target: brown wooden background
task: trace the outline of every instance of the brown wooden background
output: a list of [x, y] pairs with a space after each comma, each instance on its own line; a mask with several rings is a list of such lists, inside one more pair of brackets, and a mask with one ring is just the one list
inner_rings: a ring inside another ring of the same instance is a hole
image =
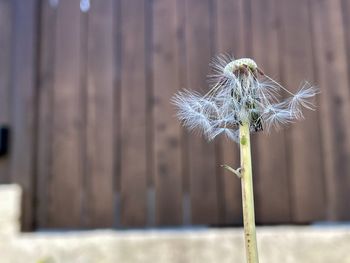
[[0, 0], [0, 123], [9, 125], [12, 132], [11, 151], [8, 157], [0, 159], [0, 183], [17, 182], [23, 186], [23, 229], [50, 228], [133, 227], [202, 224], [235, 225], [241, 223], [240, 188], [238, 179], [219, 168], [222, 163], [238, 166], [238, 147], [224, 139], [210, 143], [181, 129], [169, 100], [176, 91], [182, 88], [205, 90], [209, 58], [220, 52], [230, 52], [239, 57], [252, 56], [265, 71], [294, 91], [304, 79], [317, 84], [321, 91], [317, 99], [318, 111], [306, 113], [306, 119], [278, 133], [253, 135], [254, 173], [257, 222], [261, 224], [288, 223], [306, 223], [322, 220], [350, 220], [350, 88], [349, 84], [350, 40], [350, 0], [91, 0], [91, 10], [86, 13], [79, 11], [79, 0], [59, 0], [56, 8], [53, 0]]

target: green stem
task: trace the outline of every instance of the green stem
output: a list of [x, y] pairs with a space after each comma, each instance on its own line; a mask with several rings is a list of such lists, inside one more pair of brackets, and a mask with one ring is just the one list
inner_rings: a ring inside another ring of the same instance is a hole
[[244, 226], [245, 242], [247, 261], [249, 263], [259, 263], [257, 246], [255, 224], [253, 191], [252, 172], [251, 155], [249, 123], [244, 123], [240, 128], [240, 144], [241, 166], [241, 174], [242, 196], [243, 214]]

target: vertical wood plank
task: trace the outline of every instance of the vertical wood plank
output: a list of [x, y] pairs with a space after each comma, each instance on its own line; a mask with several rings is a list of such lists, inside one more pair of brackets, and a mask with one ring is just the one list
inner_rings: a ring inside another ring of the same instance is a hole
[[121, 222], [122, 226], [144, 226], [146, 223], [146, 180], [147, 176], [146, 157], [146, 146], [146, 97], [145, 74], [145, 5], [144, 1], [138, 0], [121, 0], [121, 21], [122, 25], [121, 40], [121, 59], [122, 63], [121, 74], [121, 183]]
[[[217, 0], [217, 12], [216, 16], [217, 28], [217, 47], [218, 53], [225, 53], [232, 54], [236, 58], [245, 57], [244, 24], [244, 10], [243, 1], [239, 0], [230, 1], [222, 0]], [[223, 169], [219, 175], [223, 191], [223, 200], [221, 200], [223, 207], [223, 213], [222, 224], [242, 224], [242, 213], [241, 190], [240, 180], [229, 172]], [[220, 139], [221, 149], [221, 158], [220, 163], [228, 164], [233, 167], [239, 167], [239, 147], [236, 143], [232, 142], [225, 138]]]
[[112, 227], [114, 216], [113, 203], [114, 141], [114, 73], [115, 69], [114, 64], [114, 52], [115, 48], [114, 41], [114, 9], [113, 0], [93, 2], [90, 10], [88, 14], [88, 54], [87, 77], [88, 81], [87, 92], [87, 139], [86, 143], [87, 147], [87, 200], [85, 201], [87, 218], [86, 222], [88, 227]]
[[53, 97], [54, 73], [55, 58], [54, 53], [55, 44], [56, 14], [56, 9], [51, 7], [48, 1], [43, 1], [41, 7], [41, 25], [40, 44], [40, 51], [39, 85], [38, 100], [39, 107], [38, 114], [38, 129], [37, 133], [38, 143], [38, 148], [36, 164], [37, 164], [37, 185], [36, 189], [37, 193], [36, 208], [36, 222], [38, 228], [44, 228], [48, 227], [48, 223], [47, 219], [48, 215], [49, 199], [49, 190], [52, 171], [52, 135]]
[[[296, 122], [290, 127], [286, 131], [288, 143], [288, 168], [290, 172], [290, 185], [292, 189], [292, 205], [293, 221], [302, 223], [324, 218], [324, 208], [323, 173], [321, 165], [322, 158], [320, 132], [317, 120], [319, 112], [305, 111], [305, 120]], [[293, 92], [296, 92], [303, 80], [308, 80], [312, 83], [314, 78], [312, 50], [310, 32], [310, 21], [308, 3], [302, 0], [290, 1], [284, 0], [281, 4], [281, 12], [283, 36], [283, 47], [281, 57], [283, 68], [284, 83], [287, 88]]]
[[35, 129], [36, 123], [35, 119], [36, 107], [36, 69], [37, 63], [36, 50], [37, 46], [38, 0], [23, 1], [13, 1], [14, 36], [13, 40], [12, 65], [12, 112], [11, 116], [12, 128], [11, 174], [11, 181], [17, 183], [21, 186], [23, 191], [22, 206], [22, 229], [26, 231], [32, 229], [33, 223], [33, 202], [34, 190], [33, 186], [35, 145]]
[[180, 225], [182, 222], [182, 174], [181, 151], [181, 133], [180, 124], [175, 117], [174, 107], [170, 103], [171, 98], [179, 88], [179, 58], [177, 4], [175, 0], [153, 0], [153, 30], [154, 34], [153, 47], [153, 71], [154, 113], [154, 141], [155, 181], [157, 208], [156, 225]]
[[[82, 143], [84, 123], [83, 116], [82, 100], [81, 71], [82, 65], [80, 64], [81, 58], [81, 12], [79, 8], [79, 1], [63, 0], [59, 2], [57, 9], [57, 23], [55, 40], [55, 61], [53, 105], [53, 132], [52, 141], [53, 145], [52, 172], [52, 177], [50, 189], [50, 193], [49, 226], [65, 228], [70, 227], [79, 227], [81, 224], [83, 173], [84, 160], [82, 150]], [[66, 215], [69, 210], [69, 216]]]
[[[320, 97], [320, 110], [321, 116], [320, 121], [321, 125], [324, 156], [323, 167], [326, 175], [325, 178], [327, 194], [327, 219], [332, 220], [350, 220], [350, 214], [347, 201], [350, 197], [349, 189], [350, 185], [350, 121], [350, 103], [349, 80], [347, 74], [349, 71], [349, 61], [346, 61], [346, 50], [350, 47], [350, 43], [345, 41], [345, 37], [350, 35], [350, 31], [346, 26], [346, 22], [350, 13], [350, 2], [346, 0], [343, 7], [340, 0], [332, 1], [320, 1], [310, 0], [311, 6], [313, 22], [313, 30], [316, 64], [318, 80], [321, 92]], [[342, 7], [344, 14], [344, 25], [342, 22]]]
[[121, 129], [121, 112], [122, 106], [121, 99], [121, 59], [122, 55], [121, 42], [122, 36], [121, 1], [115, 1], [114, 4], [115, 15], [114, 18], [114, 27], [115, 51], [114, 49], [115, 55], [115, 68], [114, 91], [114, 128], [113, 126], [114, 134], [114, 176], [113, 174], [114, 182], [113, 184], [114, 188], [114, 227], [121, 227], [121, 175], [122, 147], [121, 140], [122, 142]]
[[[218, 165], [216, 161], [214, 143], [208, 143], [203, 137], [193, 134], [188, 137], [189, 168], [190, 176], [190, 189], [192, 212], [192, 224], [213, 224], [218, 222], [218, 203], [216, 169]], [[209, 88], [206, 82], [206, 76], [208, 72], [208, 64], [211, 57], [213, 38], [211, 27], [210, 14], [211, 0], [186, 0], [186, 33], [187, 55], [187, 89], [203, 92]]]
[[[273, 131], [270, 135], [261, 133], [254, 135], [255, 143], [255, 156], [254, 176], [255, 180], [254, 184], [256, 201], [256, 217], [258, 223], [283, 223], [290, 222], [290, 201], [288, 179], [287, 162], [284, 131], [282, 130], [278, 132]], [[253, 58], [265, 73], [276, 79], [281, 72], [279, 65], [280, 54], [279, 53], [279, 24], [278, 1], [274, 0], [252, 0], [252, 53]]]
[[151, 227], [156, 225], [156, 218], [157, 214], [156, 207], [156, 194], [155, 177], [154, 175], [155, 171], [154, 148], [154, 119], [153, 108], [154, 104], [153, 95], [153, 75], [152, 71], [153, 63], [152, 51], [153, 39], [153, 0], [146, 0], [145, 4], [145, 73], [146, 104], [146, 146], [146, 152], [152, 154], [146, 154], [147, 195], [147, 226]]
[[[187, 148], [189, 135], [186, 130], [186, 128], [181, 126], [181, 136], [182, 140], [181, 145], [181, 159], [182, 167], [181, 171], [182, 175], [181, 177], [182, 181], [182, 225], [191, 225], [191, 211], [190, 184], [189, 161], [189, 153]], [[177, 10], [178, 28], [177, 33], [179, 49], [179, 61], [178, 59], [179, 67], [179, 83], [180, 89], [185, 89], [187, 85], [187, 77], [186, 66], [187, 68], [186, 60], [187, 56], [186, 33], [186, 0], [176, 0], [177, 5], [176, 12]]]
[[[0, 64], [0, 125], [10, 125], [10, 92], [11, 64], [10, 62], [11, 58], [11, 43], [12, 35], [12, 5], [10, 0], [1, 0], [0, 3]], [[0, 157], [0, 183], [9, 183], [10, 178], [9, 171], [9, 156]]]

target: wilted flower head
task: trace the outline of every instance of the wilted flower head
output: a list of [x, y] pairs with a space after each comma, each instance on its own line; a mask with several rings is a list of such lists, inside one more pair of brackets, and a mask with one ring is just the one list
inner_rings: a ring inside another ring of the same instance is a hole
[[[297, 93], [293, 94], [271, 78], [266, 75], [262, 71], [253, 60], [248, 58], [234, 59], [225, 55], [221, 55], [214, 59], [211, 65], [213, 73], [209, 77], [211, 88], [207, 94], [203, 95], [193, 91], [184, 90], [177, 93], [172, 101], [178, 107], [178, 111], [177, 115], [184, 125], [191, 130], [197, 130], [202, 132], [210, 141], [220, 134], [224, 134], [229, 138], [238, 142], [239, 132], [239, 126], [248, 123], [250, 127], [251, 132], [256, 132], [264, 130], [268, 131], [273, 127], [277, 128], [294, 120], [303, 118], [302, 107], [313, 110], [314, 106], [309, 100], [317, 93], [317, 89], [305, 83]], [[288, 93], [291, 97], [284, 100], [280, 100], [280, 92], [283, 90]]]

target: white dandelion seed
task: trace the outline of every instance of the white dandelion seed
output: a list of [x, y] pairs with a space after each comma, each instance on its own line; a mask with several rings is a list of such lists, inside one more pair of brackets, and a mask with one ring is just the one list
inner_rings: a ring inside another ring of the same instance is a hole
[[298, 92], [291, 98], [290, 99], [289, 103], [289, 107], [293, 114], [297, 119], [304, 118], [303, 114], [301, 110], [301, 106], [302, 106], [310, 110], [314, 110], [315, 109], [315, 105], [309, 100], [312, 98], [318, 93], [317, 89], [306, 82]]
[[[251, 132], [256, 132], [264, 130], [268, 131], [274, 128], [279, 128], [295, 120], [303, 118], [302, 107], [313, 111], [314, 107], [311, 100], [318, 92], [316, 88], [306, 83], [295, 95], [280, 84], [265, 74], [252, 59], [247, 58], [235, 59], [228, 55], [220, 55], [211, 61], [212, 73], [208, 76], [209, 80], [210, 89], [206, 94], [202, 95], [194, 91], [185, 90], [179, 92], [173, 97], [172, 102], [178, 108], [177, 115], [187, 129], [200, 131], [208, 140], [212, 140], [221, 134], [238, 143], [239, 131], [239, 127], [245, 123], [249, 124]], [[284, 91], [291, 95], [289, 99], [280, 101], [280, 91]]]
[[291, 115], [291, 111], [283, 107], [285, 103], [284, 104], [283, 102], [275, 105], [270, 105], [264, 109], [264, 111], [262, 115], [263, 122], [268, 131], [273, 127], [277, 128], [275, 129], [280, 129], [282, 125], [286, 125], [294, 120], [293, 115], [292, 113]]

